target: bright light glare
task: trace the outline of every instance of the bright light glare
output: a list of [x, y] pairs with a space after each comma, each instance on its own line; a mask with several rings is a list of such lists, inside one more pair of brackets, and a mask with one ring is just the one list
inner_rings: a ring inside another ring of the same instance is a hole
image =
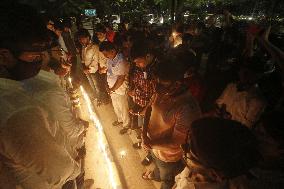
[[121, 158], [124, 158], [126, 155], [126, 151], [125, 150], [121, 150], [119, 153]]
[[73, 88], [72, 82], [72, 78], [70, 77], [68, 77], [69, 84], [70, 88]]
[[121, 187], [121, 183], [120, 183], [116, 167], [115, 167], [114, 163], [111, 159], [109, 153], [107, 141], [104, 134], [103, 128], [99, 120], [93, 110], [91, 102], [89, 97], [86, 92], [82, 86], [80, 86], [80, 87], [84, 100], [85, 101], [87, 106], [90, 119], [96, 127], [98, 131], [98, 143], [103, 155], [107, 165], [107, 168], [110, 182], [113, 189], [116, 189]]

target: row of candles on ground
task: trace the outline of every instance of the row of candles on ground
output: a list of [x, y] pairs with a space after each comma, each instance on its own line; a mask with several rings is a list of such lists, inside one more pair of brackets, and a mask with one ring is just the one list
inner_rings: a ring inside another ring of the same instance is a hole
[[[81, 107], [79, 92], [81, 93], [83, 98], [81, 100], [83, 100], [86, 104], [86, 106], [88, 110], [89, 121], [95, 126], [96, 126], [98, 132], [97, 135], [97, 141], [100, 149], [105, 160], [105, 164], [106, 166], [110, 184], [113, 189], [118, 189], [122, 188], [118, 173], [114, 161], [113, 163], [113, 159], [110, 155], [110, 153], [107, 141], [104, 134], [103, 128], [98, 118], [95, 113], [94, 113], [92, 104], [90, 99], [88, 95], [82, 86], [80, 86], [80, 91], [74, 88], [72, 83], [72, 79], [70, 76], [68, 79], [68, 85], [70, 96], [72, 103], [74, 109], [77, 110], [76, 113], [80, 118], [82, 118], [82, 114]], [[125, 157], [126, 153], [127, 152], [123, 151], [120, 154], [121, 157]]]

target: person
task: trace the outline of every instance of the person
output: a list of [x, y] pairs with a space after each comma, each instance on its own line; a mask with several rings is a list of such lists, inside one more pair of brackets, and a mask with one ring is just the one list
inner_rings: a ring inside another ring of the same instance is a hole
[[132, 73], [130, 81], [130, 85], [131, 87], [128, 93], [131, 98], [132, 98], [135, 105], [134, 104], [134, 109], [130, 110], [132, 112], [134, 121], [135, 122], [133, 127], [135, 128], [140, 127], [138, 128], [142, 127], [141, 123], [144, 121], [140, 121], [140, 125], [137, 125], [137, 119], [138, 121], [137, 113], [141, 112], [148, 104], [155, 90], [155, 81], [153, 75], [153, 69], [154, 65], [157, 60], [157, 59], [154, 54], [149, 48], [147, 44], [148, 43], [136, 43], [131, 50], [131, 58], [135, 64], [135, 67]]
[[[157, 58], [153, 51], [151, 51], [147, 42], [136, 42], [131, 49], [131, 58], [135, 65], [130, 75], [130, 88], [128, 94], [131, 98], [133, 102], [133, 105], [129, 112], [130, 112], [132, 123], [131, 128], [136, 129], [138, 142], [133, 144], [133, 148], [140, 149], [141, 147], [141, 129], [144, 122], [144, 115], [140, 114], [145, 107], [149, 104], [151, 98], [155, 91], [155, 80], [153, 74], [153, 70], [154, 66], [157, 61]], [[148, 155], [141, 161], [142, 165], [148, 165], [153, 161], [149, 152]]]
[[[142, 134], [142, 145], [145, 149], [150, 150], [156, 166], [153, 171], [143, 173], [142, 177], [147, 180], [148, 179], [161, 180], [161, 189], [170, 189], [174, 184], [174, 177], [183, 169], [182, 158], [182, 150], [180, 145], [185, 143], [188, 131], [192, 122], [201, 116], [201, 112], [198, 103], [192, 96], [188, 88], [182, 85], [183, 73], [183, 66], [177, 62], [177, 58], [173, 56], [165, 56], [155, 68], [155, 76], [157, 80], [156, 87], [156, 92], [153, 96], [151, 102], [146, 111], [146, 114], [151, 117], [145, 117], [145, 121], [149, 123], [143, 125]], [[148, 113], [150, 107], [152, 113]]]
[[99, 49], [104, 55], [107, 59], [107, 69], [105, 69], [107, 76], [108, 90], [111, 97], [115, 113], [117, 117], [117, 121], [113, 122], [114, 126], [122, 125], [124, 127], [120, 130], [120, 134], [124, 134], [128, 131], [130, 123], [129, 110], [128, 102], [127, 97], [128, 81], [129, 63], [124, 59], [123, 55], [116, 50], [114, 45], [110, 42], [105, 41], [101, 43]]
[[203, 101], [205, 94], [206, 88], [205, 90], [205, 85], [203, 81], [203, 79], [198, 72], [197, 66], [198, 67], [196, 60], [196, 56], [193, 51], [189, 49], [185, 46], [181, 45], [173, 49], [171, 53], [178, 57], [178, 61], [182, 63], [183, 63], [184, 69], [184, 77], [183, 81], [184, 83], [189, 89], [193, 97], [198, 101], [199, 105], [201, 105]]
[[95, 31], [96, 35], [94, 37], [98, 40], [95, 40], [93, 39], [94, 42], [97, 41], [98, 43], [99, 44], [105, 41], [108, 41], [106, 28], [105, 27], [103, 24], [97, 24], [96, 27]]
[[107, 60], [104, 56], [99, 50], [99, 46], [93, 43], [92, 43], [90, 34], [89, 34], [88, 30], [84, 29], [82, 29], [77, 32], [77, 36], [80, 43], [83, 47], [82, 52], [82, 58], [83, 70], [87, 77], [91, 86], [93, 89], [95, 98], [97, 98], [97, 104], [99, 105], [103, 103], [107, 103], [108, 97], [105, 84], [106, 84], [106, 82], [103, 77], [99, 76], [102, 75], [101, 70], [105, 69], [107, 65], [106, 64]]
[[218, 115], [222, 117], [238, 121], [245, 125], [249, 128], [253, 128], [259, 119], [261, 115], [264, 111], [266, 106], [266, 101], [262, 95], [257, 83], [263, 77], [265, 72], [265, 68], [263, 60], [256, 56], [255, 56], [248, 59], [247, 62], [242, 65], [239, 74], [239, 82], [229, 83], [220, 97], [216, 101], [218, 108]]
[[72, 22], [71, 19], [67, 18], [65, 18], [62, 23], [64, 28], [63, 27], [62, 37], [65, 43], [65, 45], [67, 49], [68, 53], [71, 57], [70, 56], [71, 61], [70, 61], [72, 66], [71, 67], [71, 76], [75, 81], [77, 78], [77, 51], [73, 38], [71, 31], [72, 26]]
[[46, 113], [22, 88], [20, 81], [33, 77], [38, 74], [41, 68], [44, 52], [47, 48], [46, 46], [48, 39], [45, 25], [42, 21], [40, 15], [32, 8], [26, 5], [14, 3], [9, 3], [0, 5], [0, 21], [1, 25], [0, 38], [0, 55], [1, 59], [0, 66], [2, 71], [0, 77], [0, 100], [1, 108], [6, 111], [0, 111], [0, 149], [1, 163], [12, 173], [14, 184], [24, 188], [40, 188], [44, 189], [51, 188], [60, 188], [69, 180], [75, 179], [79, 173], [80, 168], [63, 146], [58, 145], [48, 130], [49, 124]]
[[184, 159], [186, 166], [184, 170], [175, 178], [176, 183], [173, 189], [193, 189], [197, 188], [204, 189], [223, 189], [248, 188], [253, 189], [249, 184], [252, 177], [249, 171], [253, 168], [256, 167], [261, 158], [260, 154], [258, 150], [257, 139], [247, 127], [236, 121], [213, 117], [208, 117], [197, 120], [192, 123], [186, 145], [183, 145]]

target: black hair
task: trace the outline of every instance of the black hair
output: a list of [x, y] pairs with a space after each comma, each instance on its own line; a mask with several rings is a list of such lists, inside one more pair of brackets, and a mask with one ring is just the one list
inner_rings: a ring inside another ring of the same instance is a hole
[[112, 43], [108, 41], [105, 41], [101, 43], [99, 47], [99, 49], [102, 53], [102, 51], [107, 51], [116, 50], [115, 45]]
[[174, 82], [182, 80], [184, 76], [184, 72], [185, 72], [182, 64], [179, 63], [177, 57], [170, 55], [163, 55], [155, 65], [154, 70], [154, 76], [159, 79], [165, 81], [170, 81]]
[[185, 33], [184, 35], [183, 33], [182, 39], [183, 45], [184, 43], [188, 43], [192, 42], [193, 38], [193, 35], [189, 34], [190, 33]]
[[71, 28], [72, 26], [72, 22], [70, 18], [64, 18], [62, 23], [63, 27], [66, 27]]
[[47, 44], [49, 40], [47, 33], [47, 29], [45, 24], [42, 18], [36, 10], [30, 6], [16, 3], [2, 3], [0, 6], [0, 47], [9, 49], [13, 53], [16, 55], [23, 51], [27, 49], [31, 49], [33, 44], [40, 44], [40, 48], [46, 48], [45, 44]]
[[137, 58], [145, 57], [149, 52], [150, 54], [150, 50], [149, 45], [147, 42], [136, 41], [133, 45], [131, 49], [130, 55], [132, 60], [136, 59]]
[[102, 24], [97, 24], [95, 28], [95, 32], [97, 32], [106, 33], [106, 29], [104, 25]]
[[82, 37], [90, 37], [91, 39], [91, 36], [88, 30], [84, 28], [82, 28], [78, 31], [77, 31], [76, 35], [78, 39]]
[[207, 117], [194, 121], [191, 126], [189, 138], [189, 144], [192, 152], [196, 155], [198, 159], [205, 167], [214, 169], [216, 171], [223, 174], [227, 178], [233, 178], [245, 174], [252, 168], [257, 164], [261, 157], [258, 149], [258, 145], [256, 137], [253, 134], [247, 127], [238, 122], [232, 120], [228, 120], [219, 118]]
[[57, 30], [63, 31], [64, 30], [64, 26], [62, 20], [57, 19], [57, 20], [54, 21], [54, 28]]

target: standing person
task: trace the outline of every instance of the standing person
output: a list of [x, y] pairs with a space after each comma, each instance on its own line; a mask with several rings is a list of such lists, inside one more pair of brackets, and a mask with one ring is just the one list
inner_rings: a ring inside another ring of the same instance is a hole
[[107, 93], [105, 83], [101, 78], [100, 73], [101, 75], [100, 71], [106, 68], [106, 63], [107, 59], [104, 56], [99, 50], [99, 46], [93, 43], [92, 43], [90, 34], [89, 34], [88, 30], [84, 29], [82, 29], [77, 32], [77, 36], [80, 43], [83, 47], [82, 52], [81, 58], [82, 57], [83, 70], [87, 77], [92, 88], [94, 92], [94, 95], [97, 100], [98, 106], [102, 103], [107, 103], [108, 96]]
[[155, 76], [157, 80], [156, 88], [156, 92], [153, 96], [150, 108], [152, 109], [149, 118], [145, 117], [145, 121], [149, 119], [149, 125], [144, 125], [142, 133], [142, 146], [148, 150], [151, 149], [154, 162], [156, 166], [154, 170], [149, 172], [145, 172], [142, 176], [145, 180], [150, 179], [159, 180], [162, 182], [161, 189], [171, 189], [174, 184], [174, 177], [183, 169], [182, 158], [182, 150], [180, 146], [186, 142], [187, 134], [190, 128], [191, 123], [202, 115], [198, 103], [191, 95], [191, 94], [186, 86], [182, 85], [183, 74], [182, 65], [178, 64], [176, 57], [172, 56], [168, 57], [167, 56], [157, 64]]
[[72, 23], [71, 19], [65, 18], [62, 23], [64, 28], [63, 27], [62, 37], [64, 41], [69, 54], [71, 57], [71, 65], [72, 63], [71, 72], [71, 77], [75, 79], [77, 79], [76, 70], [77, 72], [77, 50], [74, 41], [72, 37], [71, 29], [72, 25]]
[[[144, 43], [137, 42], [133, 46], [131, 50], [131, 57], [135, 65], [132, 72], [130, 79], [130, 90], [128, 93], [132, 100], [134, 105], [130, 110], [131, 118], [132, 122], [131, 127], [133, 129], [138, 129], [137, 132], [138, 137], [137, 137], [140, 141], [133, 144], [133, 147], [140, 150], [141, 146], [141, 129], [144, 122], [144, 115], [140, 114], [143, 110], [149, 103], [151, 98], [155, 91], [155, 80], [153, 74], [153, 68], [157, 59], [154, 54], [150, 49], [148, 44], [144, 42]], [[152, 159], [150, 154], [148, 154], [141, 163], [144, 165], [149, 165]]]
[[[149, 103], [155, 90], [155, 82], [153, 74], [153, 69], [154, 63], [156, 60], [156, 58], [150, 50], [147, 44], [136, 43], [131, 50], [131, 57], [134, 63], [135, 63], [135, 67], [133, 70], [132, 76], [129, 81], [131, 84], [130, 83], [131, 88], [129, 92], [128, 93], [132, 98], [134, 103], [134, 107], [135, 108], [130, 111], [134, 114], [132, 116], [134, 120], [133, 128], [142, 127], [142, 125], [137, 123], [138, 119], [137, 113], [142, 112], [142, 111]], [[143, 123], [143, 121], [141, 122], [139, 123]], [[141, 118], [141, 116], [138, 117]]]
[[121, 125], [124, 127], [120, 130], [120, 134], [125, 134], [129, 128], [130, 122], [129, 113], [129, 109], [127, 96], [128, 82], [128, 78], [129, 66], [128, 62], [124, 59], [123, 55], [116, 50], [114, 45], [110, 42], [102, 42], [100, 46], [100, 50], [108, 60], [107, 61], [107, 74], [108, 90], [112, 100], [113, 107], [117, 117], [117, 121], [112, 124], [115, 126]]
[[0, 77], [0, 105], [1, 109], [6, 111], [0, 111], [0, 152], [1, 162], [9, 171], [13, 173], [15, 183], [23, 188], [39, 189], [61, 188], [66, 181], [75, 179], [79, 172], [79, 165], [72, 158], [63, 146], [57, 144], [54, 138], [48, 130], [49, 126], [46, 112], [41, 108], [37, 104], [30, 96], [23, 91], [20, 81], [33, 77], [38, 74], [41, 68], [44, 52], [46, 51], [47, 37], [46, 28], [39, 15], [34, 9], [28, 6], [14, 3], [9, 5], [1, 4], [0, 9], [0, 24], [1, 28], [0, 35], [0, 70], [2, 70]]

